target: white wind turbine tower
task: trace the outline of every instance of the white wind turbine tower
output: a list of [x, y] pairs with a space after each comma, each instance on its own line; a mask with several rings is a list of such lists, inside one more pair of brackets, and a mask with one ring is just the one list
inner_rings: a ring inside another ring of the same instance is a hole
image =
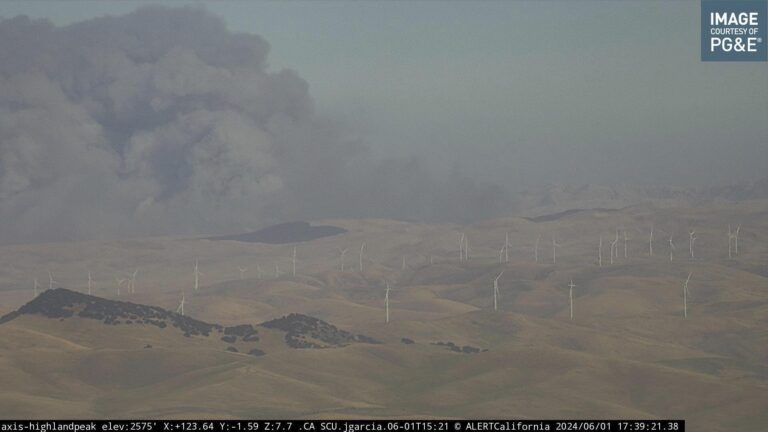
[[683, 287], [684, 313], [684, 317], [687, 318], [687, 306], [688, 288], [688, 284], [690, 280], [692, 273], [689, 273], [688, 277], [684, 283]]
[[610, 264], [613, 264], [614, 250], [614, 243], [613, 241], [609, 241], [610, 249], [609, 256], [610, 260]]
[[88, 295], [91, 295], [92, 287], [92, 278], [91, 273], [92, 272], [88, 271], [88, 283], [87, 287], [88, 291]]
[[196, 259], [194, 269], [194, 290], [197, 291], [199, 287], [199, 276], [203, 275], [203, 273], [199, 271], [198, 259]]
[[731, 258], [731, 242], [732, 240], [735, 247], [734, 249], [735, 255], [739, 255], [739, 232], [741, 229], [741, 225], [736, 226], [736, 231], [732, 232], [731, 230], [731, 226], [729, 223], [728, 228], [728, 258]]
[[275, 278], [279, 278], [280, 276], [279, 264], [277, 263], [275, 263]]
[[670, 249], [670, 262], [674, 261], [673, 260], [673, 253], [675, 249], [675, 247], [673, 241], [673, 236], [674, 235], [670, 234], [669, 243]]
[[502, 247], [499, 251], [499, 263], [504, 263], [504, 255], [505, 247]]
[[499, 297], [498, 281], [503, 274], [504, 272], [503, 270], [494, 280], [493, 286], [494, 306], [494, 310], [498, 310], [498, 295]]
[[540, 239], [541, 236], [539, 235], [536, 240], [534, 249], [535, 263], [537, 263], [539, 262], [538, 255], [538, 251], [539, 247]]
[[49, 279], [49, 289], [53, 289], [54, 284], [59, 282], [54, 280], [50, 271], [48, 271]]
[[573, 298], [572, 294], [573, 292], [573, 288], [576, 286], [571, 279], [569, 285], [569, 291], [570, 311], [570, 318], [572, 321], [573, 317]]
[[340, 250], [340, 264], [341, 272], [344, 272], [344, 262], [345, 254], [347, 253], [348, 249], [349, 248], [345, 248]]
[[465, 234], [463, 233], [460, 234], [459, 245], [460, 258], [459, 260], [460, 262], [463, 261], [464, 257], [464, 244]]
[[117, 297], [120, 297], [120, 292], [121, 286], [125, 283], [129, 281], [127, 278], [117, 278], [116, 276], [117, 288]]
[[38, 294], [38, 282], [37, 278], [34, 279], [33, 294], [35, 298], [36, 298]]
[[238, 267], [238, 269], [240, 273], [240, 279], [241, 281], [244, 280], [244, 273], [249, 269], [246, 267]]
[[618, 248], [617, 244], [619, 240], [618, 234], [618, 230], [616, 233], [615, 239], [611, 242], [610, 243], [611, 247], [610, 254], [610, 264], [613, 264], [614, 260], [614, 254], [617, 258], [618, 257], [617, 246]]
[[360, 249], [359, 258], [359, 270], [362, 275], [363, 272], [363, 258], [364, 250], [366, 245], [365, 242], [363, 242]]
[[262, 270], [259, 264], [257, 264], [257, 277], [260, 281], [262, 278]]
[[385, 323], [389, 323], [389, 298], [390, 286], [388, 281], [386, 282], [385, 301]]
[[695, 234], [695, 230], [691, 230], [690, 232], [689, 230], [689, 248], [691, 259], [694, 259], [694, 248], [693, 250], [695, 240], [696, 240]]
[[733, 234], [731, 226], [729, 223], [728, 228], [728, 255], [729, 259], [732, 259], [732, 244], [735, 237], [734, 232]]
[[602, 235], [600, 235], [599, 238], [598, 257], [598, 264], [601, 268], [602, 264], [602, 250], [603, 244]]
[[654, 228], [652, 224], [650, 231], [649, 240], [649, 256], [653, 256], [653, 248], [654, 232]]
[[406, 269], [406, 257], [404, 254], [402, 257], [402, 262], [401, 271], [405, 271]]
[[178, 313], [183, 316], [185, 315], [184, 310], [185, 301], [185, 297], [184, 290], [182, 290], [182, 296], [181, 301], [176, 311]]
[[624, 242], [624, 258], [627, 259], [628, 257], [628, 242], [632, 239], [627, 235], [627, 231], [625, 229], [623, 238]]
[[505, 243], [504, 247], [505, 255], [505, 263], [509, 263], [508, 248], [509, 250], [509, 234], [508, 230], [505, 234]]
[[553, 254], [553, 264], [556, 264], [556, 251], [558, 247], [562, 247], [561, 246], [560, 244], [556, 242], [556, 240], [554, 234], [552, 238]]
[[464, 239], [464, 252], [465, 256], [464, 259], [466, 262], [469, 258], [469, 241], [468, 236], [465, 236]]
[[738, 237], [740, 229], [740, 224], [737, 228], [735, 232], [731, 230], [731, 226], [729, 223], [728, 228], [728, 237], [729, 259], [733, 258], [732, 257], [732, 242], [735, 247], [735, 255], [738, 255]]
[[292, 260], [292, 276], [295, 277], [296, 275], [296, 248], [295, 245], [293, 249]]
[[132, 274], [131, 279], [130, 277], [129, 291], [131, 294], [135, 294], [135, 281], [138, 271], [138, 269], [136, 269]]

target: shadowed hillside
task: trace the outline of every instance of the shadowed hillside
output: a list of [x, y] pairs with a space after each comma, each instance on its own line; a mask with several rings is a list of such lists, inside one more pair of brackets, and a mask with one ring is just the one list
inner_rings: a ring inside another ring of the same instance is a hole
[[316, 239], [324, 237], [338, 235], [347, 232], [345, 229], [333, 226], [312, 226], [306, 222], [291, 222], [270, 226], [262, 229], [255, 232], [210, 238], [210, 240], [230, 240], [244, 242], [275, 244], [281, 244], [310, 241]]
[[[197, 337], [208, 338], [218, 334], [218, 340], [231, 345], [237, 342], [248, 343], [250, 350], [263, 356], [264, 351], [254, 348], [260, 340], [259, 330], [249, 323], [227, 327], [198, 320], [157, 307], [121, 301], [109, 300], [61, 288], [46, 291], [17, 310], [0, 318], [0, 324], [5, 324], [25, 315], [36, 316], [62, 321], [72, 319], [95, 320], [107, 326], [131, 326], [138, 327], [151, 326], [161, 329], [177, 330], [185, 337]], [[309, 316], [294, 313], [281, 318], [269, 321], [257, 326], [285, 333], [284, 340], [289, 348], [329, 348], [340, 347], [355, 343], [378, 343], [375, 339], [361, 335], [353, 335], [326, 322]], [[229, 346], [228, 351], [237, 352], [237, 348]], [[111, 328], [102, 328], [102, 332], [111, 332]]]

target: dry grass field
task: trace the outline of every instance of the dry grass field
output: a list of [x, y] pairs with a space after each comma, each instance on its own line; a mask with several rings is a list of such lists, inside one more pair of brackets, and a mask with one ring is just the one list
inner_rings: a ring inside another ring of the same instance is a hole
[[[768, 431], [768, 203], [749, 201], [722, 207], [631, 206], [617, 211], [579, 211], [541, 223], [521, 218], [496, 219], [469, 226], [412, 223], [387, 220], [324, 220], [315, 223], [343, 227], [349, 232], [305, 242], [278, 245], [188, 238], [150, 238], [103, 242], [10, 245], [0, 248], [0, 314], [10, 313], [33, 299], [34, 278], [42, 291], [49, 286], [49, 270], [57, 286], [85, 293], [88, 271], [92, 272], [92, 295], [118, 301], [116, 278], [127, 278], [138, 268], [134, 294], [123, 288], [119, 300], [176, 310], [184, 290], [186, 316], [221, 325], [257, 324], [295, 312], [316, 317], [352, 333], [373, 337], [381, 344], [356, 343], [321, 349], [290, 349], [277, 330], [261, 329], [257, 346], [267, 354], [258, 357], [230, 351], [217, 335], [185, 337], [177, 328], [131, 325], [106, 325], [97, 320], [78, 317], [53, 318], [27, 313], [0, 325], [0, 417], [5, 418], [487, 418], [683, 418], [692, 431]], [[740, 225], [739, 254], [728, 260], [727, 224]], [[469, 260], [459, 262], [459, 237], [463, 231], [469, 240]], [[502, 271], [498, 311], [493, 310], [493, 279]], [[609, 265], [609, 244], [619, 229], [618, 257]], [[390, 282], [390, 323], [384, 324], [385, 283]], [[690, 272], [687, 318], [683, 317], [683, 283]], [[498, 260], [508, 231], [510, 243], [508, 264]], [[437, 342], [477, 348], [479, 352], [457, 352]], [[198, 259], [201, 289], [193, 291], [193, 268]], [[696, 230], [695, 258], [689, 256], [689, 230]], [[574, 319], [569, 319], [569, 281], [573, 280]], [[649, 256], [648, 237], [651, 224], [655, 228], [654, 256]], [[597, 262], [598, 237], [604, 242], [602, 267]], [[552, 261], [552, 235], [560, 245], [555, 265]], [[296, 277], [291, 274], [293, 246], [297, 249]], [[534, 244], [540, 235], [539, 262], [534, 262]], [[669, 261], [669, 235], [677, 248]], [[630, 238], [625, 259], [623, 232]], [[342, 273], [340, 250], [347, 249]], [[359, 250], [365, 242], [361, 273]]]

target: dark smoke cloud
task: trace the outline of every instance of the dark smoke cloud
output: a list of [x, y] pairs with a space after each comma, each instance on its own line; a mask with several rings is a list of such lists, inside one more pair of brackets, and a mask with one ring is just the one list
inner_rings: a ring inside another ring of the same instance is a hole
[[328, 217], [389, 217], [420, 220], [463, 221], [489, 216], [509, 208], [510, 200], [500, 188], [477, 184], [455, 172], [438, 182], [414, 159], [372, 162], [360, 140], [348, 139], [341, 128], [315, 114], [307, 83], [291, 70], [269, 71], [267, 60], [269, 44], [257, 35], [229, 32], [220, 19], [198, 8], [174, 9], [151, 7], [124, 16], [99, 18], [59, 28], [46, 21], [17, 17], [0, 22], [0, 242], [78, 239], [132, 235], [230, 233], [276, 221]]

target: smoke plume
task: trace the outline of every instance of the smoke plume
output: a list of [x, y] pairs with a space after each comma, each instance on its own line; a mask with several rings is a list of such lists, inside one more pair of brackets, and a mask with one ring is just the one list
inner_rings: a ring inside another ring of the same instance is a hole
[[221, 19], [201, 9], [149, 7], [124, 16], [99, 18], [59, 28], [47, 21], [18, 17], [0, 21], [0, 242], [80, 239], [134, 235], [231, 233], [278, 221], [331, 217], [389, 217], [422, 220], [462, 221], [488, 216], [508, 208], [510, 200], [500, 188], [478, 184], [456, 172], [435, 179], [414, 159], [373, 161], [360, 140], [345, 137], [343, 129], [315, 113], [306, 82], [291, 70], [270, 71], [267, 59], [269, 44], [258, 35], [229, 32]]

